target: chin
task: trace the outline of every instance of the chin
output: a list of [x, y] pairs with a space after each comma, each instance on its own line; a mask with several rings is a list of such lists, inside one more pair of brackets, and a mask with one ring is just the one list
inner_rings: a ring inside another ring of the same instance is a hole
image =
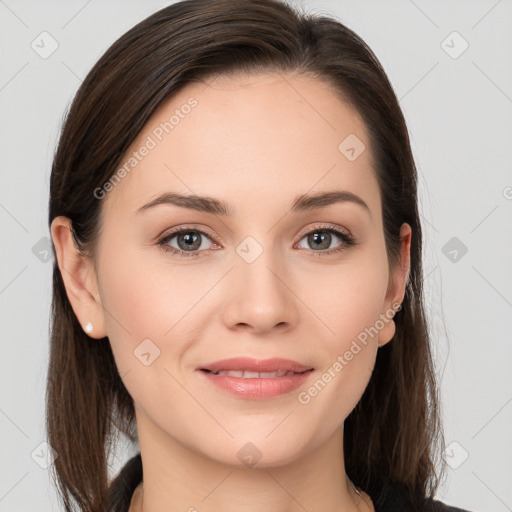
[[[268, 435], [277, 426], [274, 421], [272, 429], [267, 429], [259, 435], [251, 435], [246, 432], [239, 435], [232, 431], [233, 439], [222, 442], [215, 442], [201, 450], [204, 455], [222, 464], [240, 469], [247, 468], [267, 468], [284, 466], [293, 462], [306, 452], [304, 445], [298, 442], [304, 440], [304, 436], [291, 436], [289, 430], [283, 430], [278, 433], [279, 428], [274, 432]], [[295, 430], [295, 434], [299, 433]]]

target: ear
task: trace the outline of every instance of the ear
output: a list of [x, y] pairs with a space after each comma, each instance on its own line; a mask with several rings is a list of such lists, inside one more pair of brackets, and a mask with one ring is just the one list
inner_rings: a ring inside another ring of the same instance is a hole
[[391, 270], [388, 285], [381, 316], [384, 326], [379, 332], [378, 337], [378, 343], [379, 347], [384, 345], [392, 339], [396, 330], [396, 326], [392, 318], [393, 312], [398, 310], [403, 301], [409, 276], [410, 266], [410, 250], [412, 230], [409, 224], [403, 223], [400, 230], [400, 238], [401, 242], [400, 255], [400, 260], [395, 267]]
[[67, 295], [77, 319], [84, 329], [90, 321], [93, 326], [93, 330], [87, 333], [90, 337], [98, 339], [105, 337], [106, 333], [103, 307], [100, 298], [96, 274], [92, 260], [81, 252], [76, 245], [72, 235], [72, 224], [69, 218], [62, 216], [58, 216], [51, 222], [51, 235], [55, 247], [58, 266], [63, 280]]

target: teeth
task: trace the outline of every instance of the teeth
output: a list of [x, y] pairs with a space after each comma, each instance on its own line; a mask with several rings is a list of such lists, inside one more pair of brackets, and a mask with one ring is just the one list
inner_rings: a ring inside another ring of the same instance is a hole
[[295, 375], [295, 372], [289, 371], [264, 372], [241, 371], [221, 371], [217, 372], [212, 372], [218, 375], [223, 375], [236, 377], [247, 378], [269, 378], [286, 376], [291, 375]]

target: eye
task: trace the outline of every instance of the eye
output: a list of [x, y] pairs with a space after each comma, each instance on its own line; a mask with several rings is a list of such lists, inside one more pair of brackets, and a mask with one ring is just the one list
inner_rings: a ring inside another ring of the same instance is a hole
[[[208, 243], [205, 244], [205, 238], [211, 240], [209, 234], [202, 230], [195, 228], [181, 228], [170, 233], [158, 241], [158, 245], [162, 246], [165, 251], [185, 257], [191, 256], [194, 257], [199, 256], [198, 252], [204, 250], [208, 249]], [[177, 247], [170, 245], [171, 241], [176, 239]]]
[[[167, 252], [183, 257], [199, 257], [201, 253], [209, 248], [207, 240], [212, 241], [212, 237], [206, 232], [197, 228], [181, 228], [175, 230], [161, 238], [157, 243]], [[304, 234], [300, 240], [299, 244], [305, 239], [307, 244], [314, 248], [311, 252], [315, 256], [328, 256], [342, 251], [357, 244], [354, 238], [348, 233], [338, 228], [330, 226], [320, 226]], [[342, 242], [336, 247], [332, 248], [332, 244], [337, 239]], [[221, 246], [213, 242], [211, 248], [215, 250], [220, 248]]]
[[[313, 251], [315, 256], [325, 256], [341, 252], [342, 251], [351, 246], [356, 245], [355, 239], [348, 233], [340, 229], [328, 226], [320, 226], [306, 233], [301, 240], [306, 240], [306, 243], [315, 248]], [[342, 242], [339, 246], [332, 248], [332, 244], [336, 238]]]

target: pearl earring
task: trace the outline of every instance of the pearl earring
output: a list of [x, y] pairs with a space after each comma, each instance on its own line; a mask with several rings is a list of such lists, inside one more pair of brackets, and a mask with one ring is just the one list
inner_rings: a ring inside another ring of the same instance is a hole
[[85, 331], [88, 333], [92, 332], [93, 328], [93, 326], [91, 322], [90, 321], [86, 324], [85, 329]]

